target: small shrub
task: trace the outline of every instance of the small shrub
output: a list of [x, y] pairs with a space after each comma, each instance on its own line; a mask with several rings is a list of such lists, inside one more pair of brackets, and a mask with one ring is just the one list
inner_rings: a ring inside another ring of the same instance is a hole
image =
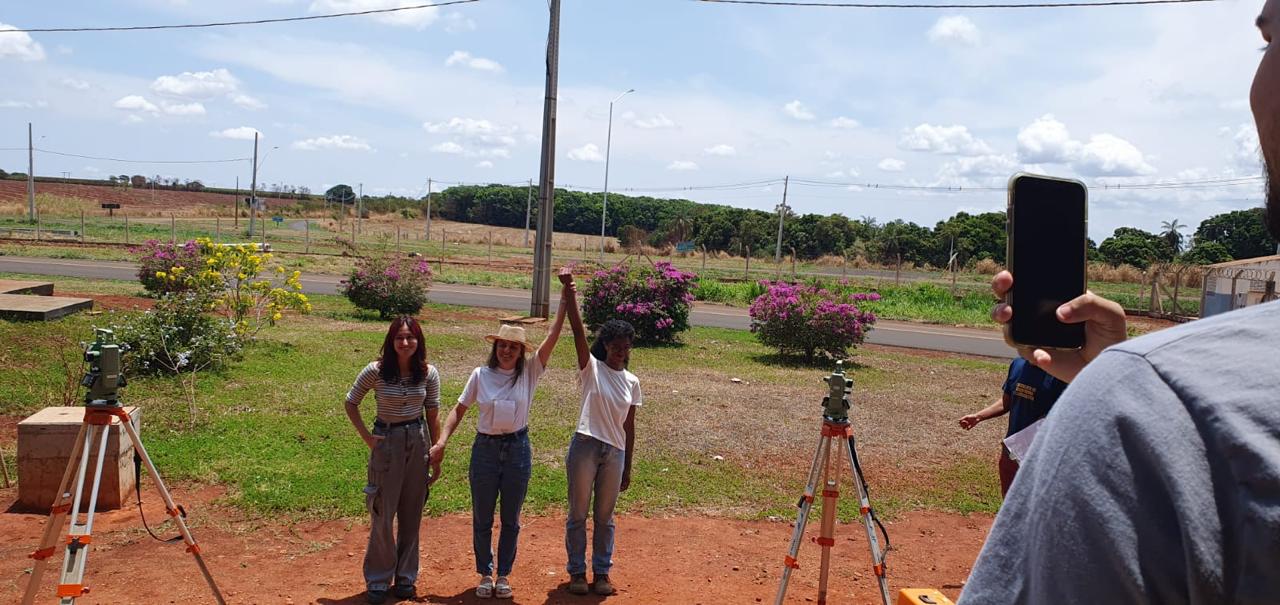
[[989, 258], [984, 258], [973, 264], [973, 272], [984, 275], [994, 275], [1004, 269], [1002, 266], [994, 260]]
[[198, 243], [194, 240], [178, 245], [152, 239], [131, 250], [136, 255], [139, 266], [138, 277], [145, 290], [154, 296], [161, 295], [165, 293], [186, 291], [192, 287], [185, 279], [170, 279], [176, 270], [179, 275], [185, 272], [198, 271], [204, 264]]
[[631, 323], [636, 331], [636, 340], [641, 343], [674, 342], [679, 333], [688, 329], [688, 316], [697, 276], [680, 270], [670, 263], [660, 261], [650, 266], [618, 265], [610, 269], [597, 271], [588, 281], [582, 298], [584, 321], [593, 332], [608, 319], [622, 319]]
[[432, 276], [429, 262], [423, 257], [414, 258], [395, 255], [380, 255], [360, 258], [347, 279], [342, 281], [343, 294], [359, 308], [378, 311], [380, 316], [385, 319], [400, 314], [416, 315], [425, 303]]
[[209, 297], [196, 291], [164, 293], [151, 310], [127, 317], [114, 327], [119, 341], [129, 347], [123, 358], [126, 374], [142, 375], [191, 373], [207, 369], [218, 369], [237, 356], [242, 349], [242, 340], [230, 319], [204, 313], [212, 305]]
[[815, 286], [766, 281], [761, 283], [766, 292], [754, 300], [750, 308], [751, 329], [763, 345], [775, 348], [784, 355], [802, 354], [810, 362], [818, 352], [839, 360], [846, 357], [850, 350], [862, 342], [876, 320], [875, 313], [859, 309], [859, 303], [879, 300], [879, 295], [872, 293], [839, 293]]

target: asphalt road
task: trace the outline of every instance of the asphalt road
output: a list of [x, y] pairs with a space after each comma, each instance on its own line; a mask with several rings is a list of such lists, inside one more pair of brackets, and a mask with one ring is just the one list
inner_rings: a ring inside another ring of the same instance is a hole
[[[877, 322], [873, 331], [868, 334], [867, 343], [1012, 359], [1016, 352], [1005, 344], [999, 332], [994, 331], [881, 320]], [[137, 266], [131, 263], [111, 261], [52, 259], [0, 256], [0, 272], [126, 280], [136, 280]], [[521, 290], [449, 284], [434, 284], [428, 298], [437, 303], [504, 309], [527, 312], [531, 293]], [[694, 325], [749, 330], [750, 319], [745, 309], [709, 303], [695, 303], [689, 321]], [[316, 294], [334, 294], [338, 292], [339, 276], [312, 274], [301, 278], [304, 292]]]

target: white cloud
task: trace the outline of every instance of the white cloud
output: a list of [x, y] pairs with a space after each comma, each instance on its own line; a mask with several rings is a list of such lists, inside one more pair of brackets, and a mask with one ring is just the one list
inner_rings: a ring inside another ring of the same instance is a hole
[[486, 71], [496, 73], [504, 72], [504, 68], [497, 62], [486, 58], [476, 57], [465, 51], [456, 50], [445, 61], [445, 66], [451, 66], [460, 65], [480, 71]]
[[737, 154], [736, 148], [726, 144], [720, 144], [704, 149], [704, 154], [715, 156], [733, 156]]
[[327, 137], [319, 137], [296, 141], [292, 145], [293, 149], [310, 151], [325, 150], [368, 151], [372, 151], [371, 146], [366, 142], [351, 135], [336, 135]]
[[1050, 114], [1046, 114], [1020, 130], [1017, 136], [1017, 147], [1019, 159], [1023, 162], [1038, 163], [1065, 163], [1071, 161], [1078, 151], [1079, 144], [1071, 138], [1065, 124], [1057, 120]]
[[798, 100], [794, 100], [784, 105], [784, 112], [789, 116], [798, 120], [811, 120], [816, 117], [805, 105]]
[[841, 129], [852, 129], [857, 128], [861, 125], [857, 120], [843, 116], [840, 116], [830, 121], [830, 127]]
[[454, 117], [446, 122], [433, 123], [429, 122], [423, 122], [423, 128], [431, 133], [445, 133], [461, 136], [473, 142], [489, 145], [510, 146], [514, 145], [516, 141], [514, 135], [517, 129], [494, 123], [486, 119], [479, 119], [463, 117]]
[[68, 77], [61, 80], [60, 84], [68, 88], [82, 91], [90, 89], [90, 84], [87, 82]]
[[930, 29], [927, 34], [930, 41], [936, 44], [944, 44], [974, 46], [981, 44], [981, 35], [976, 25], [969, 18], [962, 16], [945, 16], [938, 19]]
[[682, 160], [677, 160], [670, 163], [666, 168], [667, 170], [674, 171], [694, 171], [699, 169], [699, 166], [695, 162]]
[[[0, 35], [0, 60], [7, 58], [14, 58], [24, 61], [39, 61], [44, 59], [46, 55], [42, 46], [33, 40], [28, 33], [6, 33]], [[0, 30], [14, 30], [20, 28], [0, 22]]]
[[150, 86], [153, 91], [163, 95], [193, 99], [207, 99], [236, 91], [240, 85], [238, 81], [226, 68], [219, 68], [211, 71], [199, 72], [184, 72], [175, 76], [159, 76]]
[[[314, 0], [308, 9], [314, 13], [329, 13], [354, 12], [421, 5], [423, 0]], [[422, 30], [436, 21], [439, 17], [440, 8], [415, 9], [372, 15], [372, 19], [389, 25], [411, 27]]]
[[906, 164], [904, 161], [894, 158], [884, 158], [876, 165], [881, 171], [890, 172], [902, 172], [906, 169]]
[[1090, 141], [1081, 147], [1079, 156], [1072, 165], [1075, 170], [1087, 176], [1134, 176], [1152, 174], [1157, 170], [1147, 163], [1143, 155], [1132, 143], [1110, 134], [1104, 133], [1091, 136]]
[[973, 137], [964, 125], [938, 126], [924, 123], [905, 133], [898, 144], [901, 148], [916, 151], [925, 151], [942, 154], [975, 156], [992, 153], [990, 147], [980, 139]]
[[445, 16], [445, 30], [449, 33], [458, 33], [474, 31], [477, 27], [475, 21], [466, 16], [461, 13], [455, 11]]
[[940, 176], [945, 180], [958, 177], [978, 177], [1009, 176], [1018, 170], [1019, 165], [1013, 156], [992, 154], [972, 157], [960, 157], [944, 165], [939, 172]]
[[161, 101], [161, 108], [164, 113], [169, 115], [182, 116], [205, 115], [206, 111], [205, 107], [200, 102], [182, 103], [172, 104], [165, 101]]
[[159, 108], [154, 104], [142, 97], [137, 95], [128, 95], [116, 101], [113, 105], [115, 108], [130, 111], [142, 111], [151, 113], [155, 113], [159, 112]]
[[463, 154], [465, 150], [461, 145], [451, 141], [446, 141], [431, 147], [429, 151], [440, 153], [459, 155]]
[[220, 138], [236, 140], [253, 140], [256, 133], [260, 139], [265, 138], [263, 134], [255, 128], [247, 126], [240, 126], [242, 127], [229, 128], [219, 131], [210, 132], [209, 136], [216, 138]]
[[636, 118], [634, 113], [629, 112], [623, 117], [630, 116], [631, 123], [638, 128], [648, 130], [677, 128], [677, 124], [662, 113], [657, 114], [653, 117], [644, 119]]
[[43, 108], [48, 106], [47, 101], [42, 100], [38, 100], [34, 102], [10, 100], [0, 101], [0, 109], [22, 109]]
[[1246, 123], [1241, 125], [1235, 132], [1232, 138], [1234, 147], [1232, 158], [1236, 166], [1250, 174], [1257, 173], [1261, 167], [1259, 139], [1256, 128], [1253, 124]]
[[605, 159], [598, 146], [592, 143], [588, 143], [580, 147], [573, 149], [568, 152], [568, 158], [572, 160], [592, 162], [603, 162]]
[[484, 160], [475, 164], [475, 168], [483, 168], [485, 169], [494, 167], [494, 163], [488, 160]]
[[264, 109], [268, 106], [256, 98], [243, 93], [235, 92], [237, 93], [231, 93], [228, 97], [232, 103], [242, 108], [252, 110], [259, 110]]

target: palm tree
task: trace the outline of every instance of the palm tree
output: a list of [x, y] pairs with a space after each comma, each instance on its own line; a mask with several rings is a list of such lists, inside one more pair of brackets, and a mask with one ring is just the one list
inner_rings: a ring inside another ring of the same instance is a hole
[[1187, 225], [1181, 224], [1175, 219], [1172, 221], [1162, 221], [1160, 237], [1165, 241], [1173, 252], [1175, 256], [1181, 253], [1183, 249], [1184, 237], [1180, 230], [1185, 229]]

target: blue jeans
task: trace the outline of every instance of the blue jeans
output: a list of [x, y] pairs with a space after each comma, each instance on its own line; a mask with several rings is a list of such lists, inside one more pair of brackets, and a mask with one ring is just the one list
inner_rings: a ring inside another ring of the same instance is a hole
[[473, 544], [477, 572], [482, 575], [493, 575], [492, 529], [495, 510], [501, 495], [500, 521], [501, 525], [498, 543], [496, 572], [498, 576], [510, 576], [517, 551], [517, 542], [520, 529], [520, 514], [531, 476], [532, 454], [527, 431], [516, 434], [495, 437], [477, 433], [472, 449], [469, 473], [473, 518]]
[[594, 522], [592, 546], [592, 571], [596, 576], [610, 574], [614, 544], [614, 529], [613, 514], [621, 489], [621, 481], [625, 463], [625, 451], [584, 434], [574, 433], [566, 459], [569, 510], [566, 525], [567, 572], [572, 575], [586, 572], [585, 552], [586, 548], [586, 520], [594, 492]]

